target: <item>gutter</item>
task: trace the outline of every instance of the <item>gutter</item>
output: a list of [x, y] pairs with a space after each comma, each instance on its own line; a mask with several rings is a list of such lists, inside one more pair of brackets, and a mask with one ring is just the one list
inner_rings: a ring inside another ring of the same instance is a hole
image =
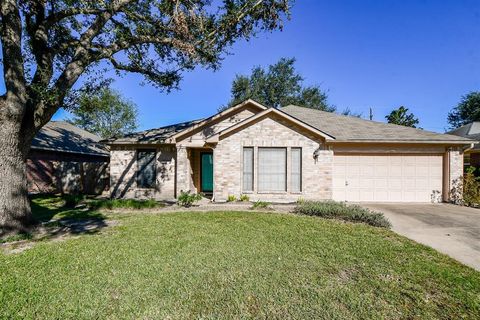
[[466, 145], [472, 145], [471, 141], [461, 140], [362, 140], [356, 139], [358, 140], [331, 140], [326, 142], [330, 144], [353, 143], [384, 143], [405, 144], [435, 144]]

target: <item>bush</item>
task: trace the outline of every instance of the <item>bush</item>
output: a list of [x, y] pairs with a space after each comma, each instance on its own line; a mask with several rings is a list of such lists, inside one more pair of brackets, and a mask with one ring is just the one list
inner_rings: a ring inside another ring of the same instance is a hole
[[463, 201], [465, 205], [470, 206], [480, 206], [480, 178], [475, 177], [475, 167], [468, 167], [464, 175], [463, 184]]
[[252, 210], [259, 209], [270, 209], [270, 203], [264, 201], [258, 200], [254, 202], [251, 208]]
[[227, 200], [227, 202], [235, 202], [237, 199], [235, 195], [228, 195]]
[[317, 201], [301, 201], [303, 202], [298, 202], [294, 212], [298, 214], [323, 217], [323, 218], [338, 219], [346, 221], [365, 223], [377, 227], [391, 228], [390, 222], [386, 219], [382, 213], [375, 212], [357, 205], [348, 205], [342, 202], [328, 201], [323, 202]]
[[243, 193], [240, 197], [240, 201], [244, 202], [248, 202], [250, 199], [248, 195], [244, 194]]
[[194, 203], [202, 199], [202, 195], [200, 194], [194, 194], [189, 191], [186, 192], [182, 191], [181, 192], [177, 200], [178, 205], [185, 207], [189, 207], [193, 205], [193, 203]]

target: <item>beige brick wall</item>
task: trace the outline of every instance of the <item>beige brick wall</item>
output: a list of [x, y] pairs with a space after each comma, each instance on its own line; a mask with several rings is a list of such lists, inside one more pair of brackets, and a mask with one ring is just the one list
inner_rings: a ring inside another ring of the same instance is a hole
[[136, 157], [136, 153], [137, 147], [133, 146], [121, 147], [112, 147], [110, 154], [111, 155], [110, 176], [110, 190], [112, 198], [135, 198], [139, 199], [146, 198], [152, 198], [160, 200], [167, 200], [175, 198], [175, 167], [176, 151], [175, 147], [169, 146], [158, 146], [152, 145], [141, 148], [152, 148], [157, 150], [157, 163], [156, 161], [157, 171], [156, 188], [152, 189], [147, 189], [137, 188], [136, 177], [137, 164]]
[[449, 159], [449, 180], [450, 188], [449, 201], [456, 202], [460, 202], [463, 197], [463, 163], [464, 159], [463, 156], [463, 151], [459, 148], [452, 148], [447, 151], [447, 159]]
[[232, 115], [221, 118], [209, 125], [195, 131], [190, 135], [183, 139], [184, 140], [177, 141], [177, 145], [186, 146], [201, 146], [205, 143], [205, 139], [239, 122], [244, 120], [249, 117], [255, 114], [255, 111], [247, 108]]
[[[333, 151], [321, 150], [316, 161], [313, 156], [314, 152], [319, 148], [323, 149], [321, 140], [297, 131], [296, 127], [280, 119], [274, 119], [269, 117], [260, 120], [254, 124], [235, 133], [219, 141], [214, 151], [214, 196], [216, 201], [225, 201], [229, 195], [239, 196], [243, 193], [248, 194], [251, 200], [281, 201], [287, 202], [294, 201], [301, 197], [305, 199], [331, 199]], [[242, 192], [242, 165], [243, 147], [255, 147], [255, 159], [258, 153], [258, 147], [288, 147], [287, 156], [287, 191], [280, 193], [260, 193], [256, 191], [256, 174], [254, 174], [254, 193]], [[293, 193], [289, 191], [290, 161], [290, 147], [302, 147], [302, 193]]]

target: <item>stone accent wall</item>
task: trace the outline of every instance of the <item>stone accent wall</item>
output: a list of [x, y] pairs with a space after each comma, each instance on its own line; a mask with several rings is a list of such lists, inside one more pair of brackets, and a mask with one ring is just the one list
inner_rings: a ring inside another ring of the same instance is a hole
[[137, 158], [136, 150], [141, 147], [131, 146], [119, 147], [114, 145], [111, 149], [110, 178], [110, 183], [111, 197], [116, 198], [135, 198], [140, 199], [151, 198], [161, 200], [169, 200], [175, 198], [175, 173], [176, 151], [175, 147], [169, 146], [164, 146], [153, 145], [149, 146], [142, 146], [141, 148], [157, 149], [156, 167], [157, 177], [156, 188], [150, 189], [137, 188], [136, 176], [137, 166]]
[[[333, 152], [329, 150], [324, 150], [321, 139], [304, 132], [300, 132], [299, 128], [280, 118], [271, 115], [219, 141], [214, 151], [214, 197], [216, 201], [225, 201], [229, 195], [239, 196], [244, 193], [249, 195], [252, 201], [258, 200], [288, 202], [295, 201], [300, 198], [307, 199], [331, 199], [332, 193], [332, 174]], [[257, 166], [258, 147], [287, 147], [287, 191], [278, 193], [261, 193], [257, 191], [257, 174], [256, 170]], [[302, 192], [298, 193], [290, 192], [290, 147], [302, 147]], [[243, 152], [243, 147], [254, 147], [254, 192], [242, 192]], [[318, 148], [318, 157], [314, 160], [314, 153]]]
[[460, 202], [463, 197], [463, 182], [463, 151], [459, 148], [452, 148], [446, 152], [448, 153], [447, 159], [449, 159], [449, 175], [448, 180], [450, 185], [450, 189], [449, 200], [453, 202]]

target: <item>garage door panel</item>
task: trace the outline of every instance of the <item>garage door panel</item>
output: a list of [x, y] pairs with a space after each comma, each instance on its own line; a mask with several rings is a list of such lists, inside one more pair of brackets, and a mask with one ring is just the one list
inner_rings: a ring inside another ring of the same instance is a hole
[[373, 177], [375, 173], [375, 169], [374, 166], [368, 165], [362, 166], [360, 168], [360, 175], [363, 177]]
[[387, 166], [382, 164], [381, 165], [377, 165], [376, 163], [375, 172], [375, 177], [384, 177], [388, 176], [388, 168]]
[[375, 179], [375, 188], [378, 189], [383, 189], [388, 188], [388, 179], [386, 178], [379, 178]]
[[374, 193], [371, 188], [370, 190], [364, 190], [360, 191], [360, 199], [362, 199], [362, 201], [375, 201], [374, 194], [376, 193]]
[[375, 187], [375, 179], [369, 178], [363, 178], [363, 177], [359, 180], [359, 184], [360, 188], [374, 189]]
[[433, 193], [441, 193], [443, 182], [443, 155], [340, 155], [334, 155], [333, 196], [335, 200], [391, 202], [431, 202]]

